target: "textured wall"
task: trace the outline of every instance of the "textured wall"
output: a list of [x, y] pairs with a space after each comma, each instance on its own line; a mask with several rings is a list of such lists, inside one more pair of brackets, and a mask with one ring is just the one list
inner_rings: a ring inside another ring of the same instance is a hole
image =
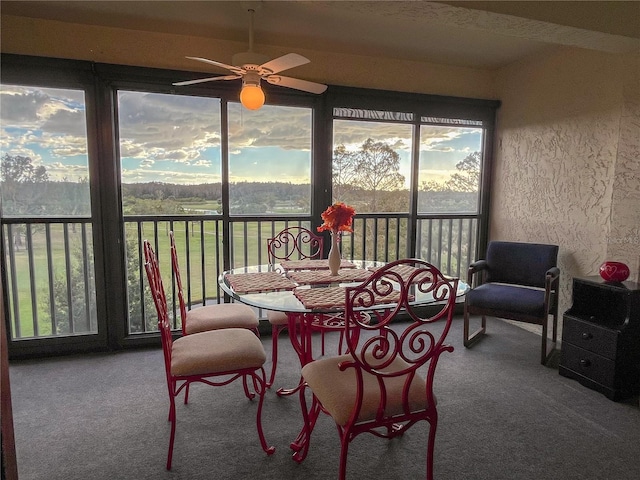
[[614, 259], [622, 259], [630, 266], [632, 274], [640, 283], [640, 55], [623, 57], [622, 88], [623, 88], [618, 149], [617, 154], [613, 192], [611, 224], [610, 234], [608, 240], [607, 258]]
[[497, 90], [503, 103], [498, 115], [495, 171], [492, 183], [491, 238], [508, 240], [559, 244], [560, 248], [559, 265], [562, 271], [561, 312], [570, 305], [572, 276], [598, 275], [598, 267], [605, 260], [623, 261], [631, 267], [633, 279], [637, 281], [640, 268], [640, 171], [638, 99], [638, 57], [613, 55], [573, 48], [562, 48], [549, 53], [503, 68], [497, 76]]

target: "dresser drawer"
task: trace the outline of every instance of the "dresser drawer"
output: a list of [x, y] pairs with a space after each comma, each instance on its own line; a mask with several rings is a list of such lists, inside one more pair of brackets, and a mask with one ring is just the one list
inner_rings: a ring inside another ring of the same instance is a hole
[[562, 347], [564, 350], [564, 344], [568, 343], [598, 354], [609, 359], [615, 359], [617, 350], [619, 335], [619, 331], [601, 327], [601, 326], [565, 315], [563, 318]]
[[561, 357], [560, 364], [576, 373], [594, 381], [608, 388], [615, 388], [614, 384], [616, 371], [615, 365], [615, 361], [570, 344], [563, 343], [561, 351]]

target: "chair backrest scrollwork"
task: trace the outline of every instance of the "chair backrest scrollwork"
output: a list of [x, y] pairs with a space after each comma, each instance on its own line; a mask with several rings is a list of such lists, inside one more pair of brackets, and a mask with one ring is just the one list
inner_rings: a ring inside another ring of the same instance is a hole
[[[368, 280], [357, 286], [346, 287], [346, 326], [345, 336], [352, 359], [342, 364], [341, 369], [354, 368], [358, 382], [358, 399], [355, 405], [360, 405], [365, 388], [374, 388], [370, 385], [364, 386], [362, 372], [368, 372], [378, 378], [377, 386], [380, 390], [378, 410], [378, 420], [399, 414], [409, 415], [416, 407], [413, 381], [418, 369], [427, 364], [425, 405], [434, 405], [433, 391], [433, 378], [440, 354], [445, 351], [453, 351], [453, 347], [444, 343], [452, 322], [459, 279], [444, 276], [435, 266], [418, 259], [402, 259], [390, 263], [376, 271]], [[403, 412], [385, 412], [385, 405], [399, 404], [386, 396], [394, 393], [387, 392], [387, 382], [403, 381], [402, 394]], [[387, 296], [394, 290], [400, 293], [396, 304], [377, 310], [369, 310], [375, 303], [375, 296]], [[433, 296], [433, 304], [426, 309], [415, 302], [416, 294]], [[363, 310], [368, 310], [371, 320], [365, 321]], [[351, 419], [357, 419], [359, 414], [356, 410]], [[402, 313], [403, 319], [393, 322]]]
[[320, 259], [323, 253], [323, 237], [304, 227], [296, 226], [286, 228], [280, 232], [275, 237], [267, 239], [268, 260], [271, 265], [281, 260], [291, 260]]

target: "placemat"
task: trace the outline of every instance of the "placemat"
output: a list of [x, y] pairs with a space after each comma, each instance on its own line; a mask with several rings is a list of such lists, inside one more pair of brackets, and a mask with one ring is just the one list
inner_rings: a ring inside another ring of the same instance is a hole
[[265, 291], [288, 290], [292, 290], [296, 287], [293, 282], [278, 272], [253, 272], [251, 273], [226, 274], [225, 278], [236, 293], [256, 293]]
[[[402, 279], [406, 282], [410, 277], [414, 273], [420, 269], [409, 265], [398, 265], [388, 269], [400, 275]], [[415, 278], [413, 283], [415, 283], [422, 278], [426, 278], [426, 271], [423, 275]], [[369, 267], [369, 270], [373, 272], [383, 267]]]
[[287, 276], [299, 285], [310, 285], [336, 283], [353, 282], [361, 282], [366, 280], [372, 273], [371, 271], [365, 269], [351, 268], [347, 268], [345, 269], [341, 269], [336, 276], [331, 275], [329, 270], [303, 271], [288, 271]]
[[[293, 292], [296, 297], [307, 309], [321, 308], [344, 307], [345, 303], [345, 287], [327, 287], [325, 288], [296, 288]], [[380, 304], [393, 303], [398, 301], [400, 297], [400, 292], [394, 291], [388, 295], [375, 297], [375, 304]]]
[[[319, 259], [315, 260], [307, 259], [301, 260], [282, 260], [280, 264], [284, 270], [315, 270], [328, 269], [329, 267], [327, 259]], [[340, 268], [355, 268], [356, 265], [342, 258]]]

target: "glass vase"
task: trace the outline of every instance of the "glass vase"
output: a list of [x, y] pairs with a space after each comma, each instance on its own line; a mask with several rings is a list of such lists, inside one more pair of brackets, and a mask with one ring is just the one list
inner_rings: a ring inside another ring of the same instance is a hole
[[328, 256], [328, 263], [331, 276], [337, 276], [338, 274], [341, 262], [341, 254], [339, 246], [339, 232], [331, 232], [331, 247]]

